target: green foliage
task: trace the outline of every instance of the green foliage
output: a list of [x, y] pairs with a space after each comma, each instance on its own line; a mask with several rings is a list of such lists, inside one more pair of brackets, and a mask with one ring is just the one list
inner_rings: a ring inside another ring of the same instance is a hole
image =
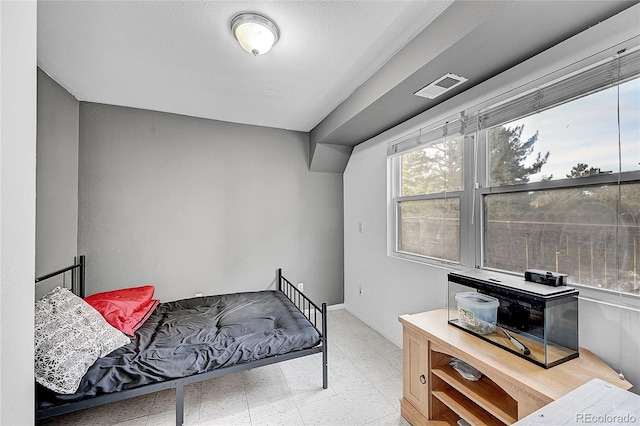
[[600, 168], [589, 167], [589, 165], [584, 163], [579, 163], [573, 167], [569, 174], [566, 175], [567, 178], [575, 178], [586, 177], [602, 173]]
[[457, 190], [462, 189], [462, 136], [445, 140], [406, 154], [402, 155], [402, 196], [426, 194]]
[[[491, 172], [490, 172], [491, 185], [499, 185], [520, 184], [529, 182], [529, 176], [533, 174], [538, 173], [547, 161], [550, 155], [549, 151], [545, 154], [538, 152], [532, 164], [528, 166], [523, 165], [525, 162], [534, 151], [534, 146], [537, 141], [539, 135], [538, 131], [526, 141], [521, 140], [521, 136], [524, 129], [524, 124], [513, 128], [504, 126], [492, 128], [488, 131], [489, 139], [490, 161]], [[552, 177], [546, 177], [548, 180]]]

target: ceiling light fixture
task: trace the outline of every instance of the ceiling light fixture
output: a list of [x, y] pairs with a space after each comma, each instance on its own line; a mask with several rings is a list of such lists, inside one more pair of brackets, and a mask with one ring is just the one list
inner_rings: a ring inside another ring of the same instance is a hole
[[267, 53], [278, 40], [280, 33], [276, 24], [266, 16], [251, 12], [253, 13], [241, 13], [232, 18], [230, 25], [231, 32], [243, 49], [255, 56]]

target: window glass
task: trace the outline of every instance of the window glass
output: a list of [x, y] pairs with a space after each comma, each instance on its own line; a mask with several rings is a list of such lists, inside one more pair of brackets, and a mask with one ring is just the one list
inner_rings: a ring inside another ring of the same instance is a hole
[[527, 269], [539, 269], [569, 274], [568, 282], [576, 283], [626, 292], [637, 293], [640, 283], [638, 271], [640, 252], [640, 183], [615, 185], [494, 194], [485, 196], [484, 235], [484, 263], [486, 267], [509, 271], [522, 272]]
[[619, 164], [618, 135], [618, 87], [614, 86], [588, 95], [524, 118], [491, 128], [488, 132], [490, 173], [489, 178], [490, 186], [496, 186], [591, 176], [595, 175], [640, 170], [640, 78], [619, 85], [620, 107], [620, 152], [621, 164]]
[[620, 120], [622, 171], [640, 170], [640, 77], [620, 85]]
[[459, 253], [460, 239], [460, 198], [438, 198], [415, 201], [404, 201], [399, 204], [399, 233], [398, 250], [402, 252], [451, 261], [458, 262], [460, 257]]
[[401, 196], [407, 196], [455, 191], [462, 189], [462, 135], [431, 144], [424, 148], [403, 154], [401, 158]]

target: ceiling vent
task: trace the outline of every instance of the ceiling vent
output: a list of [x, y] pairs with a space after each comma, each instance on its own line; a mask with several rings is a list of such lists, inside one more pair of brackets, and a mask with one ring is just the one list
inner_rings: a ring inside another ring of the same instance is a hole
[[413, 94], [423, 97], [430, 99], [433, 99], [467, 81], [468, 79], [451, 73], [447, 73], [447, 74], [437, 79], [428, 85]]

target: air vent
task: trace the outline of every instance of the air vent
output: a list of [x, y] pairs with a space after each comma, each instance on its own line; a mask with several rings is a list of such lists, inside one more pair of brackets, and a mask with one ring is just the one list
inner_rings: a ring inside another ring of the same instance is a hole
[[430, 99], [433, 99], [467, 81], [468, 79], [451, 73], [447, 73], [447, 74], [437, 79], [428, 85], [416, 92], [415, 91], [415, 95], [423, 97]]

